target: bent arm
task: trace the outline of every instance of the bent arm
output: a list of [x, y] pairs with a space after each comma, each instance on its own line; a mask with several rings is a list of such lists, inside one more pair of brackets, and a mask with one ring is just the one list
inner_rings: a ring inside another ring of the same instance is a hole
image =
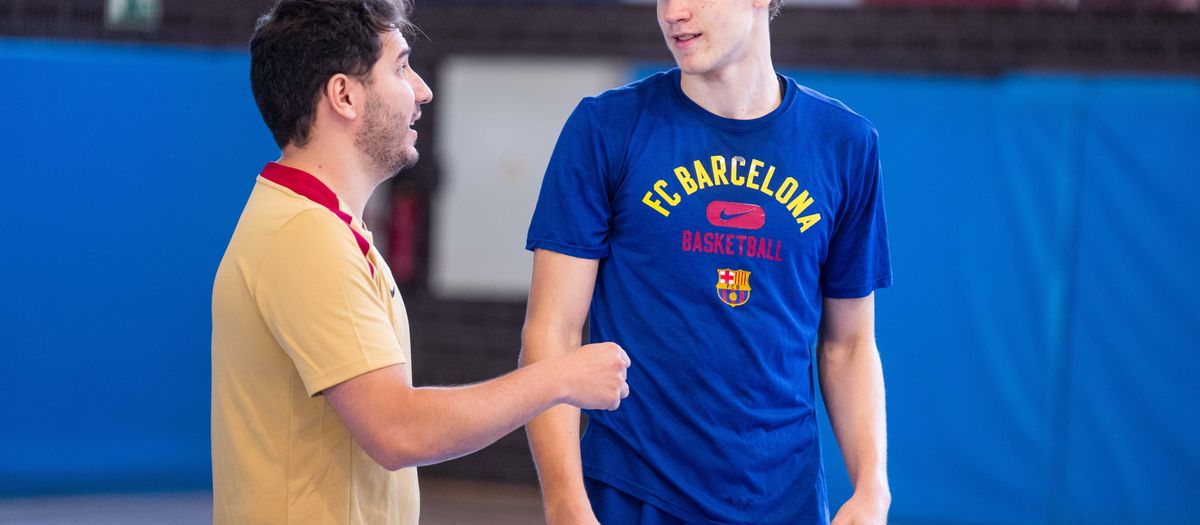
[[553, 361], [537, 367], [527, 367], [482, 383], [457, 387], [412, 387], [403, 364], [378, 369], [326, 389], [324, 394], [356, 440], [373, 460], [389, 470], [427, 465], [460, 457], [483, 448], [524, 424], [535, 415], [567, 399], [567, 383], [561, 379]]
[[855, 491], [854, 498], [871, 502], [873, 508], [881, 505], [884, 515], [891, 499], [886, 470], [886, 426], [884, 386], [881, 363], [874, 336], [874, 294], [862, 298], [825, 300], [818, 354], [821, 387], [834, 432], [843, 454], [849, 476]]
[[378, 296], [359, 248], [342, 221], [324, 210], [310, 210], [296, 216], [277, 232], [263, 261], [254, 292], [262, 318], [293, 362], [309, 395], [322, 391], [357, 443], [378, 463], [390, 469], [434, 463], [464, 455], [479, 449], [526, 423], [534, 415], [562, 401], [589, 408], [616, 408], [625, 390], [624, 375], [627, 358], [617, 345], [597, 345], [589, 350], [519, 370], [499, 378], [469, 386], [445, 388], [413, 388], [404, 365], [379, 368], [347, 379], [331, 372], [349, 369], [363, 355], [394, 357], [401, 351], [384, 298]]
[[[538, 248], [534, 256], [534, 268], [525, 326], [523, 332], [522, 367], [530, 368], [580, 348], [582, 330], [591, 300], [598, 268], [598, 260], [578, 258]], [[548, 522], [565, 521], [574, 522], [595, 521], [583, 484], [580, 448], [580, 410], [574, 406], [560, 405], [533, 419], [526, 427], [542, 487]]]
[[[535, 416], [561, 403], [570, 404], [556, 413], [574, 413], [575, 454], [578, 458], [578, 408], [615, 410], [628, 392], [625, 370], [629, 365], [628, 357], [619, 346], [611, 343], [586, 345], [582, 351], [568, 352], [565, 344], [560, 350], [525, 352], [521, 369], [498, 378], [472, 385], [455, 387], [411, 387], [404, 364], [381, 368], [324, 389], [325, 395], [354, 438], [375, 461], [389, 469], [432, 464], [462, 456], [483, 448], [529, 421]], [[570, 348], [579, 348], [579, 331], [576, 327]], [[535, 289], [546, 291], [535, 280]], [[547, 345], [535, 344], [534, 348], [545, 349]], [[541, 305], [556, 306], [544, 301], [537, 301]]]

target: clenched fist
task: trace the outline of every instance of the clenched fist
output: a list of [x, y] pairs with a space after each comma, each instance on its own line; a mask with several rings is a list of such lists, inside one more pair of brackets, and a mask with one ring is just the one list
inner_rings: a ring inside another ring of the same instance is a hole
[[619, 345], [612, 343], [597, 343], [583, 346], [559, 358], [559, 368], [567, 387], [566, 403], [585, 409], [615, 410], [619, 407], [620, 401], [629, 395], [629, 388], [626, 382], [626, 370], [631, 364], [628, 355]]

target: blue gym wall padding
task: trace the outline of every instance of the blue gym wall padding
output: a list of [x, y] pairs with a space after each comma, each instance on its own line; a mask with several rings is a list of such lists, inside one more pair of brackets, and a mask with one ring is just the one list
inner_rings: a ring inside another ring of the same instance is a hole
[[[1200, 342], [1200, 218], [1196, 122], [1200, 122], [1200, 78], [1025, 74], [985, 78], [788, 70], [798, 81], [845, 102], [874, 122], [880, 133], [896, 286], [878, 293], [878, 335], [888, 387], [892, 524], [1196, 523], [1191, 503], [1200, 492]], [[246, 52], [0, 39], [0, 65], [11, 91], [0, 103], [6, 198], [0, 217], [4, 230], [0, 387], [6, 404], [0, 432], [0, 496], [77, 492], [196, 489], [209, 486], [209, 314], [212, 277], [258, 168], [278, 154], [249, 95]], [[833, 506], [850, 494], [840, 455], [827, 425], [822, 430]]]

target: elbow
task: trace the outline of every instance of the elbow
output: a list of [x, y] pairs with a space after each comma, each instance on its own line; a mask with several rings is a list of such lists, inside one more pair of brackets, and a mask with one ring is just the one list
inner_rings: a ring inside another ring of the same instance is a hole
[[820, 347], [820, 357], [823, 359], [829, 359], [837, 362], [852, 359], [858, 356], [869, 355], [877, 353], [876, 343], [873, 337], [869, 336], [854, 338], [855, 339], [832, 341], [823, 341]]
[[432, 458], [437, 457], [437, 452], [431, 443], [417, 432], [413, 432], [402, 429], [397, 429], [389, 432], [382, 432], [366, 443], [362, 443], [363, 450], [370, 458], [380, 466], [390, 471], [395, 471], [406, 468], [426, 465], [435, 462]]
[[522, 331], [521, 346], [518, 356], [518, 368], [522, 368], [538, 361], [544, 358], [542, 350], [542, 346], [539, 342], [545, 339], [539, 333], [532, 331], [528, 323]]
[[422, 466], [429, 464], [430, 451], [418, 447], [407, 441], [393, 440], [391, 443], [374, 451], [366, 451], [371, 458], [382, 467], [390, 471], [397, 471], [405, 468]]
[[562, 355], [570, 349], [580, 347], [582, 340], [582, 326], [563, 322], [551, 322], [544, 320], [527, 320], [522, 332], [522, 346], [517, 364], [522, 367], [547, 359]]
[[326, 394], [331, 405], [356, 446], [379, 466], [392, 471], [425, 463], [428, 458], [435, 455], [438, 447], [436, 429], [429, 429], [431, 423], [436, 423], [430, 401], [419, 389], [412, 388], [401, 367], [389, 367], [359, 377], [330, 389]]
[[400, 450], [398, 446], [396, 450], [390, 450], [382, 454], [378, 457], [372, 456], [376, 463], [388, 471], [397, 471], [406, 468], [419, 466], [420, 464], [416, 456], [409, 451], [405, 450]]

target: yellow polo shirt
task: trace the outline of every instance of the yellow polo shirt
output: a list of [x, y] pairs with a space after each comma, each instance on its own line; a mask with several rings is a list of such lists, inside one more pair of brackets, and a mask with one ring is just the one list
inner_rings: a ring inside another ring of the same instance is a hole
[[371, 234], [330, 190], [305, 172], [271, 163], [258, 178], [218, 270], [213, 289], [212, 382], [211, 427], [215, 524], [417, 524], [420, 509], [415, 467], [390, 472], [373, 461], [354, 440], [321, 392], [325, 389], [372, 370], [411, 361], [407, 314], [385, 262], [371, 242]]

